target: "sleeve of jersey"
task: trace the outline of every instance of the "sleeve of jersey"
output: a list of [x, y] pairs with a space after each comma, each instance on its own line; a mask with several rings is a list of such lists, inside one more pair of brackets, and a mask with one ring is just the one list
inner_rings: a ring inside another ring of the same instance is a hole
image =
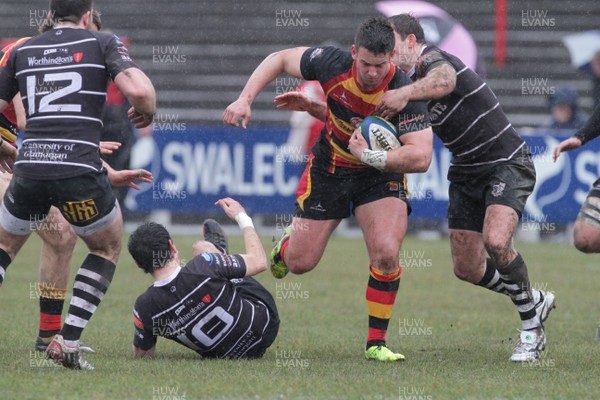
[[595, 107], [591, 116], [583, 127], [577, 131], [573, 136], [577, 138], [584, 144], [597, 137], [600, 136], [600, 105]]
[[128, 49], [116, 35], [113, 35], [108, 38], [105, 48], [105, 60], [108, 72], [112, 80], [121, 72], [126, 69], [132, 67], [139, 68], [135, 62], [130, 57]]
[[317, 80], [323, 83], [328, 81], [333, 76], [327, 76], [336, 70], [335, 66], [340, 62], [338, 60], [342, 51], [334, 47], [314, 47], [306, 50], [301, 58], [300, 67], [300, 72], [305, 80]]
[[215, 278], [222, 278], [226, 279], [243, 278], [246, 273], [246, 265], [241, 255], [233, 255], [218, 253], [203, 253], [198, 255], [186, 266], [191, 272], [195, 272]]
[[[0, 52], [0, 59], [2, 62], [0, 65], [0, 99], [6, 101], [10, 103], [14, 97], [18, 92], [18, 83], [14, 75], [14, 53], [11, 52], [10, 55]], [[7, 55], [8, 59], [4, 59]]]
[[418, 77], [422, 78], [427, 75], [428, 71], [440, 65], [445, 63], [451, 65], [449, 61], [445, 59], [443, 55], [438, 51], [435, 50], [424, 54], [417, 60], [416, 70], [415, 71]]
[[133, 344], [135, 347], [145, 351], [149, 350], [155, 346], [157, 340], [157, 336], [153, 335], [152, 328], [145, 326], [142, 320], [138, 311], [139, 307], [136, 301], [136, 305], [133, 311], [134, 331], [134, 337]]

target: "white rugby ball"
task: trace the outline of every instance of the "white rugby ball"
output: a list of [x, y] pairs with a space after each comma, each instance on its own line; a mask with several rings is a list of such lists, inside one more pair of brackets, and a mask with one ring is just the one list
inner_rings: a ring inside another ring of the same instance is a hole
[[382, 118], [374, 116], [369, 116], [364, 119], [360, 125], [361, 132], [371, 150], [381, 150], [388, 151], [400, 147], [401, 143], [399, 140], [397, 131], [393, 124]]

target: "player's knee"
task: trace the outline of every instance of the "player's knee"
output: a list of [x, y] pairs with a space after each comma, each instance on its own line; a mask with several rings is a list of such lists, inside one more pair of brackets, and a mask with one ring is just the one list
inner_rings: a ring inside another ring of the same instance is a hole
[[386, 274], [392, 274], [397, 272], [399, 268], [399, 262], [398, 258], [390, 255], [385, 257], [380, 257], [376, 259], [371, 259], [370, 263], [373, 267], [382, 272]]
[[507, 242], [502, 236], [493, 234], [489, 234], [484, 237], [484, 245], [487, 252], [494, 261], [501, 265], [508, 263], [503, 261], [510, 259], [510, 255], [512, 246], [510, 240]]
[[477, 282], [473, 282], [474, 278], [474, 274], [472, 270], [469, 266], [468, 264], [461, 262], [456, 262], [455, 260], [453, 272], [457, 278], [463, 281], [474, 283], [476, 283]]
[[574, 235], [574, 245], [576, 249], [584, 253], [594, 253], [598, 252], [599, 245], [587, 235], [580, 233], [576, 231]]
[[303, 274], [310, 271], [315, 268], [316, 264], [316, 263], [300, 261], [294, 261], [292, 262], [287, 264], [289, 271], [294, 274]]

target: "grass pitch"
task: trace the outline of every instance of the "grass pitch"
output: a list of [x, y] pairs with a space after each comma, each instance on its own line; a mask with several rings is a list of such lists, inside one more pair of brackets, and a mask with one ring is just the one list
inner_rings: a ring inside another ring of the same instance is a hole
[[[364, 295], [368, 278], [366, 249], [361, 239], [333, 238], [319, 266], [309, 274], [276, 280], [267, 272], [257, 277], [276, 297], [282, 321], [278, 338], [262, 360], [251, 361], [201, 360], [190, 350], [160, 338], [157, 346], [157, 360], [132, 360], [131, 353], [133, 326], [131, 317], [134, 300], [151, 283], [151, 279], [135, 267], [129, 255], [124, 251], [110, 290], [83, 335], [84, 344], [92, 346], [98, 353], [86, 357], [96, 368], [94, 372], [73, 371], [52, 366], [32, 350], [38, 326], [37, 271], [40, 241], [33, 236], [8, 271], [5, 283], [0, 290], [1, 340], [0, 367], [0, 395], [1, 399], [234, 399], [552, 399], [600, 399], [600, 343], [593, 339], [600, 312], [600, 257], [580, 254], [572, 246], [551, 244], [517, 244], [528, 265], [532, 285], [556, 292], [557, 305], [546, 324], [548, 340], [547, 350], [539, 362], [520, 364], [507, 362], [520, 328], [519, 316], [508, 298], [457, 280], [452, 272], [448, 240], [426, 241], [409, 238], [405, 241], [401, 255], [405, 267], [388, 335], [388, 345], [408, 357], [405, 363], [383, 364], [365, 361], [363, 354], [367, 323]], [[175, 237], [182, 256], [190, 257], [193, 237]], [[72, 275], [86, 254], [80, 243], [73, 260]], [[241, 249], [241, 238], [232, 238], [231, 250]], [[271, 249], [270, 238], [265, 238], [265, 248]]]

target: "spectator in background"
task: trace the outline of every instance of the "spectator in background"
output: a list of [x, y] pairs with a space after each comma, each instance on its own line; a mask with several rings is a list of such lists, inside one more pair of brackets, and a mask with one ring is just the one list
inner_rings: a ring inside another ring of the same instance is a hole
[[595, 54], [591, 62], [592, 76], [592, 81], [593, 85], [592, 90], [593, 108], [596, 108], [600, 103], [600, 50], [595, 53]]
[[576, 92], [572, 87], [566, 86], [561, 86], [556, 89], [554, 94], [550, 95], [549, 100], [549, 105], [552, 115], [552, 121], [545, 127], [554, 130], [572, 131], [580, 129], [585, 124], [587, 117], [579, 108], [578, 101], [578, 97]]

